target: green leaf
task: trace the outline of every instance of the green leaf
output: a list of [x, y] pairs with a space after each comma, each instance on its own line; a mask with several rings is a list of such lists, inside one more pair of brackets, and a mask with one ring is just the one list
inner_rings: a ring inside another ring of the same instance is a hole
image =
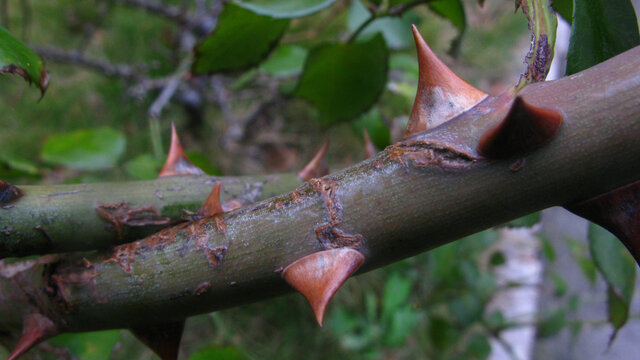
[[560, 297], [564, 296], [567, 292], [568, 288], [568, 284], [567, 283], [561, 276], [554, 272], [552, 273], [551, 274], [551, 278], [553, 282], [554, 286], [554, 288], [553, 295], [556, 297]]
[[417, 314], [409, 305], [405, 305], [394, 312], [391, 318], [391, 321], [388, 327], [384, 333], [384, 344], [391, 347], [399, 347], [406, 343], [407, 338], [412, 331], [417, 319]]
[[466, 26], [466, 16], [464, 11], [464, 7], [461, 0], [436, 0], [428, 3], [428, 5], [434, 12], [448, 20], [454, 25], [460, 34], [464, 33]]
[[475, 334], [469, 339], [465, 350], [465, 354], [464, 359], [475, 360], [482, 360], [488, 358], [491, 352], [491, 346], [488, 339], [486, 335], [479, 334]]
[[383, 319], [389, 319], [395, 312], [398, 308], [405, 304], [410, 294], [411, 288], [411, 281], [409, 278], [403, 277], [397, 273], [392, 273], [386, 283], [383, 296], [382, 315]]
[[542, 246], [542, 252], [545, 256], [550, 262], [554, 262], [556, 258], [556, 254], [555, 249], [553, 245], [549, 239], [545, 236], [540, 234], [539, 238], [541, 242]]
[[297, 95], [310, 101], [318, 110], [324, 123], [328, 125], [341, 121], [351, 120], [371, 108], [384, 89], [387, 80], [388, 60], [388, 50], [381, 35], [377, 35], [368, 41], [351, 43], [322, 44], [313, 48], [308, 57], [296, 91]]
[[205, 155], [200, 152], [194, 151], [186, 151], [186, 154], [189, 160], [195, 165], [209, 175], [222, 176], [222, 170], [218, 167], [213, 165]]
[[573, 17], [574, 0], [553, 0], [552, 5], [553, 9], [564, 19], [570, 24], [572, 23]]
[[196, 47], [194, 62], [192, 68], [195, 73], [200, 74], [246, 69], [257, 64], [265, 58], [275, 46], [288, 27], [290, 20], [282, 19], [275, 19], [271, 17], [259, 15], [249, 10], [243, 8], [233, 3], [227, 3], [219, 17], [217, 26], [213, 31], [201, 44]]
[[11, 35], [4, 27], [0, 26], [0, 74], [10, 73], [22, 76], [29, 84], [34, 83], [40, 90], [43, 96], [48, 86], [49, 77], [44, 65], [43, 61], [36, 53], [23, 43]]
[[635, 262], [626, 249], [616, 237], [600, 226], [591, 223], [589, 229], [589, 236], [590, 248], [593, 259], [597, 269], [603, 276], [608, 286], [608, 305], [609, 321], [614, 328], [611, 340], [615, 338], [617, 332], [626, 322], [628, 318], [630, 306], [635, 286], [636, 268]]
[[476, 294], [471, 293], [467, 293], [452, 300], [449, 304], [449, 308], [451, 313], [455, 319], [461, 326], [465, 328], [481, 318], [484, 309], [483, 304]]
[[431, 341], [437, 350], [444, 351], [454, 346], [460, 337], [460, 332], [445, 318], [438, 316], [432, 316], [430, 319], [428, 331]]
[[111, 354], [116, 344], [121, 338], [121, 332], [118, 330], [109, 330], [107, 331], [91, 332], [71, 334], [64, 334], [57, 336], [49, 341], [52, 345], [67, 348], [72, 356], [85, 360], [107, 360], [111, 358]]
[[576, 0], [575, 5], [573, 23], [567, 60], [567, 75], [573, 74], [595, 65], [640, 44], [637, 19], [631, 1], [627, 0]]
[[563, 329], [566, 324], [566, 314], [564, 308], [558, 308], [550, 314], [542, 319], [538, 324], [537, 333], [537, 337], [542, 338], [550, 337], [555, 335]]
[[[389, 48], [396, 50], [410, 48], [413, 44], [413, 39], [411, 34], [410, 27], [413, 22], [405, 15], [401, 17], [382, 17], [373, 21], [358, 35], [358, 39], [367, 39], [378, 33], [382, 34]], [[361, 24], [371, 17], [370, 13], [360, 0], [356, 0], [352, 2], [348, 12], [347, 23], [347, 28], [352, 32], [359, 28]]]
[[16, 155], [10, 154], [11, 153], [0, 152], [0, 163], [11, 169], [30, 175], [38, 175], [40, 172], [37, 166], [31, 162]]
[[84, 129], [62, 134], [51, 135], [44, 144], [41, 153], [42, 159], [50, 163], [60, 165], [79, 170], [101, 170], [113, 167], [124, 152], [126, 145], [126, 140], [123, 134], [119, 131], [106, 127], [94, 129]]
[[273, 54], [260, 66], [263, 70], [272, 75], [278, 77], [289, 77], [298, 75], [302, 70], [308, 51], [302, 47], [294, 45], [285, 45], [277, 47]]
[[157, 178], [160, 169], [162, 165], [155, 157], [149, 154], [143, 154], [125, 163], [124, 167], [127, 174], [131, 177], [135, 179], [142, 180], [149, 180]]
[[389, 145], [390, 145], [391, 139], [390, 131], [382, 119], [380, 112], [377, 107], [373, 107], [370, 111], [364, 114], [351, 123], [351, 127], [358, 136], [363, 136], [363, 130], [365, 128], [377, 149], [383, 149]]
[[268, 16], [275, 18], [294, 18], [307, 16], [331, 6], [336, 0], [297, 0], [293, 1], [289, 0], [236, 0], [235, 4], [258, 14]]
[[190, 356], [188, 360], [243, 360], [246, 358], [234, 347], [208, 347], [195, 353]]

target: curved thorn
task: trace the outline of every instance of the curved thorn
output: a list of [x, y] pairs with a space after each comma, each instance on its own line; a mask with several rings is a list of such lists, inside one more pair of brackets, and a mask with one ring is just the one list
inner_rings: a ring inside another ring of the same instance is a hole
[[18, 343], [6, 360], [15, 360], [39, 343], [51, 337], [55, 336], [58, 332], [57, 328], [53, 322], [48, 318], [40, 314], [34, 313], [25, 316], [23, 320], [23, 334]]
[[172, 123], [172, 133], [170, 150], [164, 165], [158, 176], [161, 177], [179, 175], [201, 175], [205, 173], [189, 160], [184, 151], [177, 133], [174, 123]]
[[198, 209], [197, 215], [204, 217], [207, 216], [211, 216], [223, 213], [224, 211], [220, 201], [220, 195], [221, 185], [220, 183], [216, 183], [209, 195], [199, 210]]
[[0, 205], [4, 205], [12, 202], [18, 199], [24, 195], [24, 191], [19, 188], [4, 181], [0, 180]]
[[148, 347], [163, 360], [176, 360], [178, 357], [180, 343], [185, 324], [184, 320], [177, 322], [142, 328], [134, 328], [130, 329], [134, 336], [137, 338]]
[[363, 129], [363, 136], [365, 144], [365, 159], [367, 159], [378, 153], [378, 150], [373, 143], [366, 129]]
[[599, 225], [611, 232], [625, 245], [640, 267], [640, 216], [640, 181], [628, 185], [579, 203], [565, 206], [565, 208], [575, 214]]
[[329, 144], [329, 139], [327, 139], [321, 148], [310, 162], [298, 173], [298, 177], [305, 181], [315, 178], [321, 177], [329, 174], [328, 163], [327, 165], [326, 154]]
[[518, 95], [513, 101], [505, 117], [497, 124], [483, 134], [478, 144], [478, 152], [482, 155], [491, 158], [504, 158], [523, 154], [531, 151], [548, 141], [555, 135], [563, 121], [562, 114], [555, 110], [537, 107], [528, 104]]
[[309, 302], [314, 312], [318, 324], [322, 326], [324, 314], [327, 306], [331, 299], [340, 287], [346, 280], [350, 276], [360, 267], [364, 260], [364, 255], [356, 250], [349, 248], [338, 248], [317, 252], [299, 259], [285, 268], [282, 275], [287, 282], [304, 296]]
[[439, 125], [472, 107], [487, 97], [487, 94], [472, 86], [459, 77], [442, 62], [433, 52], [422, 37], [415, 25], [411, 25], [417, 49], [419, 68], [418, 88], [410, 118], [404, 136], [406, 138]]

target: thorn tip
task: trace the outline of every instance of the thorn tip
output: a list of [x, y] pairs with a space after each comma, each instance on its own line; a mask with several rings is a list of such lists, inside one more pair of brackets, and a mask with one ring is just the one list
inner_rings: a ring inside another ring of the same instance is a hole
[[314, 157], [298, 174], [299, 178], [305, 181], [307, 181], [313, 178], [318, 178], [329, 174], [329, 170], [326, 155], [328, 149], [329, 143], [329, 139], [327, 139], [321, 148]]
[[8, 360], [15, 360], [39, 343], [51, 337], [55, 336], [58, 332], [56, 325], [50, 319], [43, 315], [37, 313], [33, 313], [25, 316], [23, 320], [23, 333], [17, 344], [7, 359]]
[[190, 161], [186, 155], [182, 146], [174, 124], [172, 122], [172, 132], [170, 149], [165, 164], [157, 177], [161, 177], [179, 175], [202, 175], [205, 173]]

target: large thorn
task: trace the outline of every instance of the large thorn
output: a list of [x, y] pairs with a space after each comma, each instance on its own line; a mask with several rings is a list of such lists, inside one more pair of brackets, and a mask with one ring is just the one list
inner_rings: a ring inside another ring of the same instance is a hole
[[285, 268], [282, 275], [286, 281], [303, 295], [309, 302], [314, 312], [318, 324], [322, 326], [325, 310], [329, 302], [336, 292], [345, 281], [350, 276], [358, 269], [364, 260], [364, 255], [356, 250], [349, 248], [340, 248], [322, 251], [306, 256], [296, 261]]
[[603, 227], [615, 235], [628, 249], [640, 267], [640, 181], [639, 181], [577, 204], [565, 206], [566, 209], [582, 217]]
[[4, 181], [0, 180], [0, 205], [5, 205], [14, 201], [18, 199], [24, 195], [24, 192], [19, 188]]
[[410, 118], [404, 136], [406, 138], [418, 133], [437, 126], [441, 124], [472, 107], [487, 97], [487, 94], [472, 86], [459, 77], [451, 70], [436, 56], [423, 39], [415, 25], [411, 25], [417, 49], [419, 68], [418, 88]]
[[220, 183], [216, 183], [209, 195], [199, 210], [198, 209], [197, 215], [201, 217], [211, 216], [223, 213], [224, 211], [220, 201], [220, 195], [221, 185]]
[[563, 117], [557, 110], [535, 107], [525, 102], [519, 95], [514, 100], [505, 117], [499, 123], [488, 130], [482, 136], [478, 144], [478, 152], [482, 155], [491, 158], [504, 158], [523, 154], [531, 151], [548, 141], [554, 136], [561, 126]]
[[318, 178], [329, 174], [329, 170], [327, 161], [326, 157], [326, 153], [329, 145], [329, 140], [327, 139], [321, 148], [311, 161], [298, 174], [299, 178], [305, 181], [307, 181], [313, 178]]
[[178, 358], [179, 348], [185, 322], [183, 321], [142, 328], [133, 328], [129, 330], [134, 334], [134, 336], [147, 346], [163, 360], [175, 360]]
[[172, 122], [172, 133], [170, 150], [164, 165], [158, 176], [159, 177], [179, 175], [201, 175], [205, 173], [189, 160], [184, 151], [179, 138], [174, 124]]
[[365, 159], [367, 159], [378, 153], [378, 150], [373, 143], [366, 129], [363, 129], [363, 136], [365, 144]]
[[23, 333], [18, 343], [6, 360], [12, 360], [16, 359], [25, 353], [39, 343], [51, 337], [55, 336], [58, 332], [57, 328], [51, 320], [41, 314], [34, 313], [25, 316], [23, 320]]

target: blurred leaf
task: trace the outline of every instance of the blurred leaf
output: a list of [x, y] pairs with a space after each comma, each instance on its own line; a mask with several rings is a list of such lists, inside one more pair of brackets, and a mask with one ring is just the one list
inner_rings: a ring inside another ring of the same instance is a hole
[[498, 332], [502, 330], [506, 325], [506, 320], [504, 316], [501, 311], [495, 310], [489, 314], [485, 317], [484, 321], [488, 328], [493, 332]]
[[550, 262], [554, 262], [556, 258], [556, 255], [555, 250], [553, 245], [550, 241], [546, 236], [540, 235], [539, 238], [541, 242], [542, 246], [542, 251], [545, 256]]
[[201, 44], [196, 47], [193, 67], [193, 71], [198, 74], [211, 73], [245, 69], [257, 64], [265, 58], [276, 45], [286, 30], [289, 24], [289, 20], [276, 19], [266, 16], [259, 15], [249, 10], [244, 9], [233, 3], [227, 3], [219, 17], [217, 25], [213, 31]]
[[[407, 80], [410, 80], [416, 83], [419, 75], [419, 68], [418, 63], [415, 56], [404, 53], [392, 53], [390, 60], [390, 68], [393, 70], [398, 70], [402, 71], [406, 73]], [[415, 94], [415, 88], [414, 91]]]
[[511, 221], [507, 223], [507, 226], [512, 227], [531, 227], [540, 222], [541, 217], [541, 213], [540, 212], [536, 212], [531, 214], [530, 214]]
[[563, 329], [566, 324], [566, 314], [564, 308], [558, 308], [548, 315], [538, 322], [537, 337], [542, 338], [550, 337], [556, 335]]
[[392, 315], [390, 324], [384, 333], [384, 342], [387, 346], [394, 347], [399, 347], [405, 344], [407, 338], [412, 331], [417, 319], [417, 314], [410, 306], [406, 305], [396, 310]]
[[383, 149], [391, 144], [391, 138], [390, 131], [382, 119], [380, 112], [377, 107], [373, 107], [369, 112], [364, 114], [351, 123], [351, 127], [358, 136], [362, 137], [363, 129], [366, 129], [372, 141], [377, 149]]
[[441, 351], [444, 351], [454, 346], [460, 337], [459, 331], [445, 318], [438, 316], [431, 316], [429, 324], [429, 336], [435, 348]]
[[294, 45], [281, 45], [272, 54], [260, 67], [270, 74], [277, 77], [288, 77], [298, 75], [302, 70], [308, 51], [302, 47]]
[[561, 297], [565, 295], [568, 289], [568, 285], [566, 281], [560, 276], [557, 273], [553, 272], [555, 273], [551, 273], [551, 278], [553, 282], [554, 286], [554, 290], [553, 295], [556, 297]]
[[578, 257], [576, 260], [584, 276], [589, 280], [592, 285], [595, 284], [597, 277], [597, 273], [595, 265], [591, 258], [585, 257]]
[[464, 358], [470, 360], [482, 360], [487, 359], [491, 352], [491, 346], [488, 339], [487, 335], [478, 334], [474, 334], [469, 340], [466, 347], [465, 352]]
[[48, 75], [44, 67], [43, 61], [36, 53], [23, 43], [11, 35], [4, 27], [0, 26], [0, 74], [10, 73], [22, 76], [29, 84], [33, 83], [40, 88], [42, 95], [46, 91], [48, 84]]
[[451, 314], [460, 325], [465, 328], [480, 319], [484, 310], [483, 304], [481, 300], [478, 296], [472, 293], [467, 293], [454, 299], [450, 302], [449, 307]]
[[436, 0], [428, 3], [428, 5], [434, 12], [450, 21], [457, 29], [460, 35], [464, 32], [466, 28], [466, 18], [463, 5], [461, 0]]
[[149, 154], [143, 154], [125, 163], [124, 167], [127, 174], [131, 177], [135, 179], [142, 180], [149, 180], [157, 178], [160, 169], [163, 164], [155, 159], [155, 157]]
[[618, 330], [627, 322], [630, 307], [635, 285], [636, 269], [635, 262], [626, 249], [616, 237], [600, 226], [590, 223], [589, 232], [589, 238], [591, 254], [597, 269], [603, 276], [608, 285], [608, 304], [609, 320], [614, 329], [611, 339], [613, 340]]
[[640, 44], [637, 19], [631, 1], [627, 0], [575, 0], [574, 16], [569, 49], [567, 57], [567, 75], [573, 74], [595, 65]]
[[123, 134], [119, 131], [106, 127], [94, 129], [84, 129], [62, 134], [51, 135], [44, 143], [41, 153], [42, 159], [50, 163], [56, 164], [79, 170], [101, 170], [113, 167], [124, 152], [126, 145], [126, 140]]
[[246, 358], [234, 347], [227, 346], [229, 347], [208, 347], [197, 352], [193, 354], [189, 357], [189, 360], [243, 360]]
[[18, 156], [8, 153], [0, 152], [0, 164], [4, 165], [10, 169], [16, 170], [29, 175], [38, 175], [40, 172], [37, 166], [31, 162]]
[[[358, 39], [367, 39], [375, 34], [380, 33], [384, 38], [389, 48], [397, 50], [409, 48], [413, 44], [413, 40], [410, 29], [412, 22], [405, 14], [401, 17], [382, 17], [373, 21], [358, 35]], [[369, 19], [371, 15], [369, 11], [360, 0], [356, 0], [352, 2], [348, 12], [347, 21], [347, 27], [351, 33], [360, 27], [360, 25]]]
[[66, 334], [59, 335], [48, 341], [54, 346], [67, 348], [72, 356], [85, 360], [106, 360], [111, 358], [111, 354], [116, 344], [121, 338], [121, 334], [119, 330], [110, 330], [106, 331], [80, 333]]
[[205, 155], [199, 152], [195, 151], [187, 151], [186, 154], [190, 161], [199, 168], [209, 175], [222, 176], [222, 170], [218, 167], [213, 165]]
[[398, 308], [405, 304], [410, 293], [412, 284], [410, 279], [402, 276], [397, 273], [392, 273], [386, 282], [382, 302], [382, 319], [389, 319], [395, 312]]
[[388, 50], [382, 36], [378, 35], [365, 42], [325, 44], [314, 47], [310, 52], [308, 57], [296, 91], [297, 95], [310, 101], [319, 111], [323, 122], [328, 125], [341, 121], [350, 120], [371, 108], [385, 87], [388, 67]]
[[503, 264], [507, 261], [504, 255], [501, 251], [496, 251], [491, 254], [491, 255], [489, 259], [489, 264], [492, 266], [498, 266]]
[[269, 16], [276, 18], [293, 18], [306, 16], [322, 10], [332, 5], [336, 0], [297, 0], [293, 1], [289, 0], [236, 0], [235, 4], [258, 14]]
[[574, 0], [553, 0], [552, 5], [553, 9], [564, 19], [570, 24], [572, 23], [573, 14]]

